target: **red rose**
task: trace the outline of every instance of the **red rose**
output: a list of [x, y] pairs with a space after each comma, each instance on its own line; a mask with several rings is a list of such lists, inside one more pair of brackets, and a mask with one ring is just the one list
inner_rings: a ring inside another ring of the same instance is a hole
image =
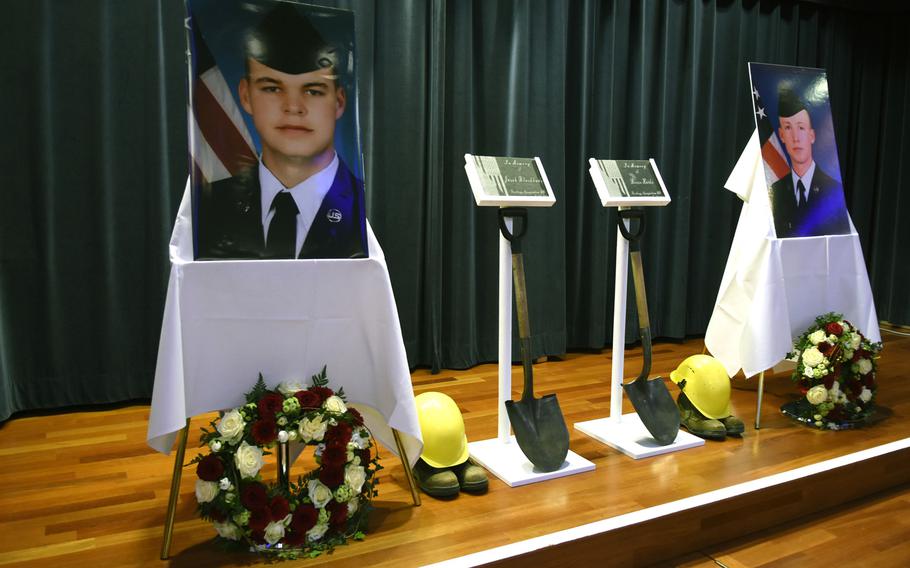
[[198, 462], [196, 472], [198, 477], [205, 481], [216, 481], [220, 480], [224, 472], [224, 467], [223, 463], [219, 457], [210, 453]]
[[264, 418], [269, 418], [273, 419], [277, 413], [282, 411], [284, 398], [282, 395], [270, 392], [266, 394], [258, 401], [257, 405], [260, 416]]
[[268, 498], [266, 488], [263, 484], [254, 482], [246, 485], [242, 488], [240, 496], [241, 503], [246, 509], [253, 510], [265, 508], [268, 504]]
[[308, 409], [312, 409], [320, 407], [322, 401], [319, 395], [309, 390], [299, 390], [294, 395], [300, 404], [301, 408]]
[[267, 507], [250, 510], [249, 527], [251, 531], [263, 531], [272, 519], [271, 518], [271, 513]]
[[833, 335], [840, 336], [843, 332], [843, 327], [839, 323], [835, 322], [831, 322], [826, 325], [826, 332]]
[[304, 533], [312, 528], [316, 523], [318, 519], [318, 513], [312, 504], [301, 504], [295, 510], [292, 515], [292, 519], [290, 525], [294, 532]]
[[285, 518], [289, 512], [289, 502], [283, 497], [279, 495], [273, 497], [269, 505], [269, 507], [271, 512], [272, 520], [277, 522]]
[[262, 418], [253, 424], [251, 431], [253, 439], [260, 445], [266, 445], [274, 442], [277, 438], [277, 425], [273, 418]]
[[364, 422], [363, 418], [361, 414], [358, 410], [354, 408], [348, 407], [348, 412], [352, 415], [354, 425], [362, 426]]
[[875, 388], [874, 372], [863, 376], [863, 383], [865, 387], [871, 390]]
[[836, 421], [843, 420], [846, 416], [842, 405], [837, 404], [827, 415], [827, 419], [832, 421]]
[[327, 444], [334, 441], [337, 441], [345, 445], [351, 440], [353, 429], [350, 424], [343, 422], [339, 422], [337, 425], [328, 429], [325, 439]]
[[284, 544], [290, 547], [300, 547], [305, 543], [306, 539], [306, 531], [290, 530], [284, 534], [285, 536], [283, 540]]
[[225, 512], [220, 509], [216, 507], [213, 507], [207, 511], [209, 516], [215, 521], [222, 523], [227, 520], [228, 516]]
[[260, 544], [266, 544], [264, 536], [264, 529], [262, 530], [255, 530], [251, 531], [251, 538], [255, 543]]
[[344, 482], [344, 467], [326, 467], [324, 466], [319, 475], [319, 480], [328, 487], [334, 490]]
[[826, 342], [820, 342], [817, 347], [818, 349], [823, 355], [828, 356], [833, 348], [833, 346]]
[[329, 525], [333, 529], [340, 532], [343, 532], [347, 521], [348, 511], [347, 505], [344, 503], [331, 502], [328, 506], [330, 513]]
[[321, 462], [324, 467], [343, 467], [347, 461], [347, 451], [343, 447], [339, 447], [335, 445], [327, 446], [323, 452], [321, 458]]
[[317, 395], [320, 399], [320, 403], [324, 401], [335, 394], [333, 390], [329, 388], [325, 387], [318, 386], [314, 386], [309, 388], [309, 392], [310, 391]]
[[370, 448], [364, 448], [366, 449], [359, 450], [355, 453], [360, 457], [361, 465], [366, 466], [370, 461], [371, 457]]
[[829, 373], [829, 374], [825, 376], [823, 380], [824, 382], [825, 388], [830, 390], [832, 388], [835, 381], [835, 375]]

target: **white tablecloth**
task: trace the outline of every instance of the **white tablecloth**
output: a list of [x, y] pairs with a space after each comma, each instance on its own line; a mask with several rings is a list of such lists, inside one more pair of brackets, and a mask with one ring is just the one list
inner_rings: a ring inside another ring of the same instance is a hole
[[305, 383], [326, 364], [330, 388], [343, 387], [348, 401], [363, 413], [366, 424], [380, 442], [397, 454], [390, 426], [402, 433], [402, 440], [412, 464], [421, 455], [422, 441], [398, 315], [383, 253], [372, 231], [368, 226], [370, 259], [242, 261], [193, 261], [190, 199], [188, 188], [180, 206], [170, 246], [171, 268], [159, 348], [147, 440], [150, 447], [167, 454], [187, 417], [240, 405], [261, 372], [270, 387], [284, 380], [296, 379]]
[[740, 196], [744, 202], [713, 312], [706, 332], [705, 343], [712, 355], [722, 362], [731, 377], [741, 369], [748, 378], [779, 363], [792, 348], [792, 339], [807, 329], [818, 315], [832, 311], [841, 313], [873, 341], [881, 341], [877, 317], [859, 239], [854, 229], [850, 235], [780, 239], [774, 238], [772, 217], [757, 132], [752, 137], [724, 186]]

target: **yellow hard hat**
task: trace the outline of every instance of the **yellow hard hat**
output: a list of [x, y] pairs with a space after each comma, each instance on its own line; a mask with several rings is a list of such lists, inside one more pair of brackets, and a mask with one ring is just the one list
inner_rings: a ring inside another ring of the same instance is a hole
[[712, 419], [718, 419], [731, 416], [730, 399], [731, 391], [730, 380], [723, 365], [713, 357], [703, 354], [687, 357], [670, 375], [671, 380], [677, 384], [692, 404], [705, 416]]
[[437, 468], [448, 468], [465, 462], [468, 458], [468, 449], [464, 423], [461, 413], [456, 403], [447, 395], [437, 392], [426, 392], [415, 397], [418, 415], [424, 446], [421, 458], [430, 465]]

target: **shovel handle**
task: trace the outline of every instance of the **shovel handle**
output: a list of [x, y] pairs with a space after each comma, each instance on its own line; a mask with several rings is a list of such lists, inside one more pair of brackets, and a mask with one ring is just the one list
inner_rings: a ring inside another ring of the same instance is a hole
[[[645, 222], [644, 211], [640, 209], [619, 210], [619, 220], [618, 225], [622, 234], [629, 242], [632, 265], [632, 271], [640, 333], [642, 339], [643, 353], [643, 367], [638, 379], [646, 379], [650, 373], [652, 358], [652, 342], [644, 274], [640, 246], [640, 239], [644, 231]], [[638, 222], [635, 231], [626, 228], [623, 219], [636, 219]]]
[[[638, 241], [644, 232], [645, 224], [644, 210], [640, 209], [620, 209], [618, 212], [618, 226], [621, 233], [630, 243], [630, 247], [633, 247], [633, 250], [637, 249]], [[631, 220], [637, 220], [638, 222], [634, 230], [631, 229]], [[630, 227], [626, 227], [624, 220], [630, 220]]]
[[[501, 234], [509, 241], [513, 256], [517, 253], [521, 253], [521, 238], [525, 235], [528, 226], [527, 209], [522, 207], [506, 207], [498, 209], [498, 221]], [[505, 222], [506, 217], [514, 219], [520, 219], [521, 221], [519, 230], [515, 231], [513, 226], [513, 231], [510, 231]]]

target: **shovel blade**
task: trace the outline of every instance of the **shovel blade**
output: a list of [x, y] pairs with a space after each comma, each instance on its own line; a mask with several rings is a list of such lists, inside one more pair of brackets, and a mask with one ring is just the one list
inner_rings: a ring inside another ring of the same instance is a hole
[[680, 413], [664, 381], [658, 377], [654, 379], [639, 378], [630, 383], [623, 384], [624, 391], [632, 403], [640, 419], [654, 439], [661, 445], [668, 445], [674, 442], [678, 434], [680, 426]]
[[522, 451], [535, 468], [543, 472], [551, 472], [560, 468], [565, 461], [569, 448], [569, 434], [555, 394], [550, 394], [539, 399], [534, 398], [505, 402], [507, 412], [519, 446]]

